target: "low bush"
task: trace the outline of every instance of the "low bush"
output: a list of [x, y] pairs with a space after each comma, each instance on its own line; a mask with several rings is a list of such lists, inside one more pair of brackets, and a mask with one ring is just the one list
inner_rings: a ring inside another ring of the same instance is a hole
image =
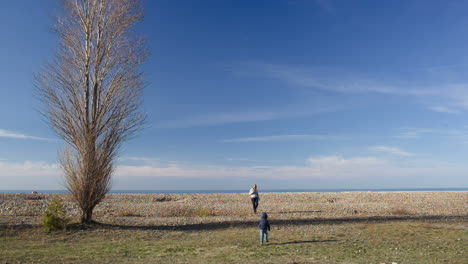
[[136, 212], [137, 211], [131, 210], [125, 210], [120, 212], [119, 211], [118, 216], [123, 217], [143, 217], [143, 215]]
[[175, 201], [176, 199], [168, 195], [165, 195], [157, 197], [154, 198], [154, 202], [166, 202]]
[[220, 215], [213, 209], [212, 209], [204, 207], [191, 208], [185, 207], [173, 207], [161, 212], [158, 214], [162, 217], [207, 217]]
[[403, 207], [398, 207], [396, 208], [395, 208], [390, 212], [394, 215], [409, 215], [411, 214], [408, 209], [407, 209]]
[[39, 196], [29, 195], [30, 196], [26, 196], [25, 199], [26, 200], [33, 200], [31, 201], [38, 200], [43, 200], [44, 198], [43, 196]]
[[58, 230], [62, 230], [66, 228], [68, 221], [66, 217], [66, 212], [61, 199], [57, 196], [55, 196], [48, 206], [45, 213], [44, 214], [43, 221], [43, 225], [46, 231], [48, 232]]

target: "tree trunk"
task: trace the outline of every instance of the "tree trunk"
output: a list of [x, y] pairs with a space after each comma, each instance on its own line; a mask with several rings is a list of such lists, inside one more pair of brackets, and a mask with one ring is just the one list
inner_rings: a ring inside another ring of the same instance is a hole
[[93, 208], [88, 208], [90, 209], [84, 210], [82, 211], [81, 222], [83, 224], [91, 224], [92, 220]]

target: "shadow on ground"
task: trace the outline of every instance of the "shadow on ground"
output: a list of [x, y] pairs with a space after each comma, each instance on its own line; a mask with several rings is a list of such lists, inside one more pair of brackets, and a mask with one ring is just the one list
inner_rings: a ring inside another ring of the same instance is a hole
[[[326, 218], [300, 219], [270, 219], [271, 226], [291, 226], [327, 224], [365, 223], [377, 223], [393, 221], [430, 221], [447, 220], [468, 221], [468, 215], [456, 216], [449, 216], [434, 215], [430, 216], [385, 216], [363, 217]], [[80, 229], [84, 228], [89, 229], [110, 229], [133, 230], [160, 230], [183, 231], [191, 231], [212, 230], [223, 229], [233, 227], [256, 227], [258, 224], [258, 220], [253, 221], [235, 221], [217, 222], [181, 225], [124, 225], [108, 223], [102, 223], [96, 222], [85, 227], [78, 224], [71, 226], [71, 229]], [[21, 224], [17, 225], [7, 224], [0, 224], [0, 230], [19, 230], [37, 227], [40, 225]]]
[[311, 210], [313, 211], [283, 211], [276, 212], [274, 211], [268, 213], [270, 214], [286, 214], [303, 213], [320, 213], [323, 211], [315, 211]]
[[337, 240], [310, 240], [306, 241], [294, 241], [279, 243], [268, 243], [263, 245], [269, 246], [280, 245], [296, 244], [300, 244], [317, 243], [335, 242], [339, 241]]

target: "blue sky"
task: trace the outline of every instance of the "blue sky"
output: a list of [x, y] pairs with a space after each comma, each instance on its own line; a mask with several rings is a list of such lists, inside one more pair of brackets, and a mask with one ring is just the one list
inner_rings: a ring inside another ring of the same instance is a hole
[[[148, 115], [148, 127], [122, 149], [113, 183], [113, 189], [245, 189], [255, 182], [263, 189], [294, 188], [444, 188], [468, 186], [468, 119], [468, 51], [468, 2], [415, 0], [392, 1], [296, 0], [261, 1], [197, 1], [161, 0], [144, 2], [145, 17], [135, 30], [148, 39], [151, 55], [143, 67], [148, 82], [142, 108]], [[56, 1], [20, 0], [0, 3], [0, 143], [0, 189], [64, 189], [57, 162], [57, 152], [64, 146], [36, 110], [40, 105], [34, 96], [33, 77], [52, 58], [58, 38], [49, 30], [59, 9]]]

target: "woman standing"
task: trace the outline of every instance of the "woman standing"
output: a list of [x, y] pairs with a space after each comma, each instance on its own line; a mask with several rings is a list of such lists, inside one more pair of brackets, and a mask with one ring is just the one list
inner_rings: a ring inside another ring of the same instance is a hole
[[259, 203], [259, 196], [257, 186], [255, 183], [251, 189], [250, 188], [249, 194], [252, 202], [253, 208], [254, 213], [256, 214], [258, 205]]

